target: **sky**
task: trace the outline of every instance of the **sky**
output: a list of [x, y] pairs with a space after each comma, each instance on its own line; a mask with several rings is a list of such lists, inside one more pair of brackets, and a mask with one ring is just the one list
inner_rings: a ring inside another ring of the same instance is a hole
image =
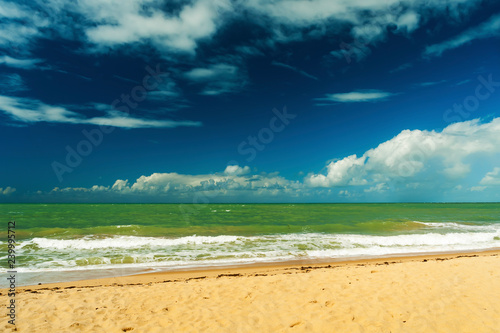
[[99, 0], [77, 1], [54, 0], [0, 1], [0, 202], [162, 202], [167, 203], [266, 202], [457, 202], [500, 201], [500, 5], [499, 1], [457, 0], [428, 1], [418, 0], [250, 0], [242, 1], [220, 0]]

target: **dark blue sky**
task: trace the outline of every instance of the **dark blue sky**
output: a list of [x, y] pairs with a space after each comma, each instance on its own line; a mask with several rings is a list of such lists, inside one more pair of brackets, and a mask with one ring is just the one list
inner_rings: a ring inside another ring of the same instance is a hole
[[495, 1], [360, 1], [222, 1], [105, 0], [76, 3], [69, 1], [0, 1], [0, 202], [326, 202], [431, 201], [499, 201], [500, 177], [500, 4]]

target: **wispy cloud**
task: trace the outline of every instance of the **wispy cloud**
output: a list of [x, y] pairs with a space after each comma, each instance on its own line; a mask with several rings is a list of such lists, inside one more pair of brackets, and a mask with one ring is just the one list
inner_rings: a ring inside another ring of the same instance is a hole
[[279, 62], [274, 61], [273, 60], [272, 65], [280, 67], [289, 69], [293, 71], [311, 79], [318, 80], [318, 78], [304, 71], [292, 66]]
[[5, 55], [1, 57], [0, 58], [0, 65], [21, 69], [27, 69], [25, 70], [33, 69], [39, 67], [36, 65], [42, 62], [42, 60], [40, 59], [19, 59], [10, 57], [10, 56]]
[[8, 73], [4, 74], [0, 74], [0, 92], [3, 93], [14, 93], [28, 90], [28, 88], [20, 75], [16, 73]]
[[395, 93], [381, 91], [379, 90], [360, 90], [346, 93], [325, 94], [325, 97], [317, 98], [314, 100], [321, 102], [347, 103], [366, 102], [374, 102], [387, 100], [390, 97], [396, 95]]
[[467, 80], [463, 80], [455, 84], [455, 86], [459, 86], [470, 82], [472, 81], [469, 79], [465, 79]]
[[97, 117], [87, 118], [83, 114], [71, 111], [61, 106], [56, 106], [48, 105], [38, 100], [33, 99], [4, 96], [0, 95], [0, 110], [17, 122], [28, 123], [48, 122], [53, 123], [80, 124], [98, 125], [118, 127], [131, 129], [132, 128], [170, 128], [182, 126], [201, 126], [201, 122], [191, 121], [162, 120], [138, 118], [119, 111], [109, 109], [104, 111], [105, 115]]
[[413, 64], [411, 63], [405, 63], [389, 71], [389, 73], [394, 73], [408, 69], [413, 67]]
[[240, 71], [239, 67], [233, 64], [223, 63], [219, 63], [215, 64], [212, 64], [206, 67], [200, 67], [194, 68], [183, 74], [185, 78], [195, 83], [201, 84], [203, 87], [201, 94], [206, 95], [216, 95], [235, 92], [241, 90], [246, 84], [246, 76]]
[[438, 81], [433, 81], [423, 82], [415, 84], [417, 86], [421, 87], [425, 87], [437, 85], [442, 84], [447, 82], [447, 80], [440, 80]]
[[457, 48], [474, 40], [487, 38], [494, 37], [498, 36], [500, 32], [500, 14], [496, 14], [498, 15], [493, 16], [487, 21], [475, 27], [469, 29], [455, 37], [441, 43], [431, 45], [426, 48], [424, 52], [424, 56], [432, 57], [433, 56], [441, 56], [445, 51]]

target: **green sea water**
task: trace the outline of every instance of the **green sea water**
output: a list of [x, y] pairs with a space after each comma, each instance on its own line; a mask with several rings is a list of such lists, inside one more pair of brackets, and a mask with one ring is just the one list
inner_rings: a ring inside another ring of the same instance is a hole
[[[484, 223], [498, 223], [500, 219], [500, 203], [428, 203], [400, 203], [396, 204], [220, 204], [198, 205], [159, 204], [0, 204], [0, 216], [6, 226], [7, 220], [17, 220], [16, 228], [19, 239], [38, 237], [68, 238], [89, 235], [122, 235], [178, 237], [193, 235], [240, 235], [245, 236], [269, 234], [312, 232], [334, 233], [387, 234], [404, 231], [418, 231], [422, 226], [413, 222], [450, 222], [479, 224]], [[0, 237], [6, 238], [6, 228], [0, 231]]]
[[207, 266], [217, 266], [304, 259], [331, 259], [412, 253], [490, 249], [500, 247], [500, 203], [399, 203], [395, 204], [218, 204], [196, 205], [162, 204], [0, 204], [0, 219], [4, 225], [0, 230], [1, 271], [7, 272], [7, 223], [15, 220], [16, 250], [16, 269], [25, 276], [25, 281], [34, 281], [34, 276], [57, 272], [125, 268], [130, 269], [176, 269]]

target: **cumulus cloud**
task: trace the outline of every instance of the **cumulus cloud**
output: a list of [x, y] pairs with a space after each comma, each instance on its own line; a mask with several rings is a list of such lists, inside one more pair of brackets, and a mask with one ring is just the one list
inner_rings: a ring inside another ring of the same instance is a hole
[[490, 172], [488, 172], [480, 182], [481, 185], [500, 185], [500, 167], [496, 167]]
[[0, 188], [0, 194], [5, 195], [9, 195], [15, 192], [16, 190], [16, 188], [13, 188], [9, 186], [5, 187], [7, 188]]
[[496, 167], [485, 175], [478, 186], [471, 186], [467, 179], [477, 174], [477, 161], [500, 154], [500, 118], [496, 118], [488, 122], [481, 123], [478, 119], [452, 124], [440, 131], [412, 130], [404, 130], [393, 138], [365, 152], [362, 156], [352, 155], [327, 162], [325, 171], [320, 173], [311, 173], [304, 177], [303, 181], [288, 179], [275, 173], [260, 173], [252, 172], [249, 166], [228, 165], [223, 171], [211, 174], [185, 174], [173, 172], [157, 173], [141, 176], [134, 181], [117, 179], [112, 186], [95, 185], [91, 187], [59, 188], [52, 189], [52, 194], [62, 193], [69, 195], [86, 196], [88, 200], [95, 198], [107, 198], [116, 201], [126, 198], [133, 200], [144, 198], [174, 202], [190, 202], [201, 193], [208, 198], [216, 198], [223, 201], [251, 201], [255, 202], [270, 200], [279, 201], [298, 200], [303, 201], [311, 198], [322, 201], [351, 199], [360, 200], [377, 200], [381, 196], [401, 195], [409, 200], [434, 197], [445, 198], [446, 192], [461, 193], [474, 191], [488, 194], [488, 186], [500, 185], [500, 167]]
[[361, 90], [345, 93], [326, 94], [325, 97], [317, 98], [314, 100], [321, 102], [349, 103], [362, 102], [373, 102], [386, 100], [390, 97], [396, 94], [393, 93], [378, 90]]
[[109, 126], [125, 128], [162, 128], [185, 126], [201, 126], [200, 122], [191, 121], [158, 120], [133, 117], [125, 113], [114, 110], [107, 109], [104, 116], [88, 118], [81, 114], [67, 109], [61, 106], [54, 106], [46, 104], [38, 100], [26, 98], [12, 97], [0, 95], [0, 109], [12, 119], [19, 122], [26, 123], [48, 122], [53, 123], [84, 124]]
[[498, 14], [493, 16], [487, 21], [475, 27], [471, 28], [460, 34], [450, 39], [440, 43], [428, 46], [425, 50], [424, 55], [427, 56], [441, 56], [445, 51], [457, 48], [478, 39], [483, 39], [493, 37], [498, 37], [500, 30], [500, 14]]
[[[411, 181], [443, 184], [449, 181], [453, 182], [462, 179], [471, 172], [472, 158], [483, 155], [492, 155], [500, 153], [500, 118], [495, 118], [490, 122], [481, 124], [478, 119], [450, 125], [440, 132], [415, 130], [405, 130], [393, 138], [366, 152], [361, 156], [352, 155], [329, 163], [325, 173], [311, 174], [306, 177], [305, 183], [312, 187], [326, 187], [356, 185], [375, 185], [380, 183], [401, 182], [407, 183]], [[483, 179], [483, 183], [494, 183], [496, 168]]]
[[248, 166], [241, 167], [236, 165], [229, 165], [223, 172], [211, 174], [201, 174], [197, 175], [181, 174], [173, 172], [167, 173], [154, 173], [148, 176], [143, 175], [131, 183], [127, 180], [118, 179], [112, 186], [102, 186], [95, 185], [89, 188], [78, 187], [74, 188], [54, 188], [51, 193], [65, 193], [84, 194], [90, 196], [96, 195], [119, 198], [124, 197], [160, 197], [167, 198], [173, 201], [190, 201], [198, 193], [204, 193], [211, 198], [217, 197], [244, 198], [280, 198], [280, 195], [297, 196], [299, 189], [304, 186], [299, 182], [288, 180], [276, 174], [257, 173], [252, 175]]
[[250, 168], [247, 166], [243, 167], [243, 168], [237, 165], [228, 165], [225, 170], [224, 173], [224, 174], [229, 175], [238, 175], [236, 176], [247, 174], [250, 172]]

